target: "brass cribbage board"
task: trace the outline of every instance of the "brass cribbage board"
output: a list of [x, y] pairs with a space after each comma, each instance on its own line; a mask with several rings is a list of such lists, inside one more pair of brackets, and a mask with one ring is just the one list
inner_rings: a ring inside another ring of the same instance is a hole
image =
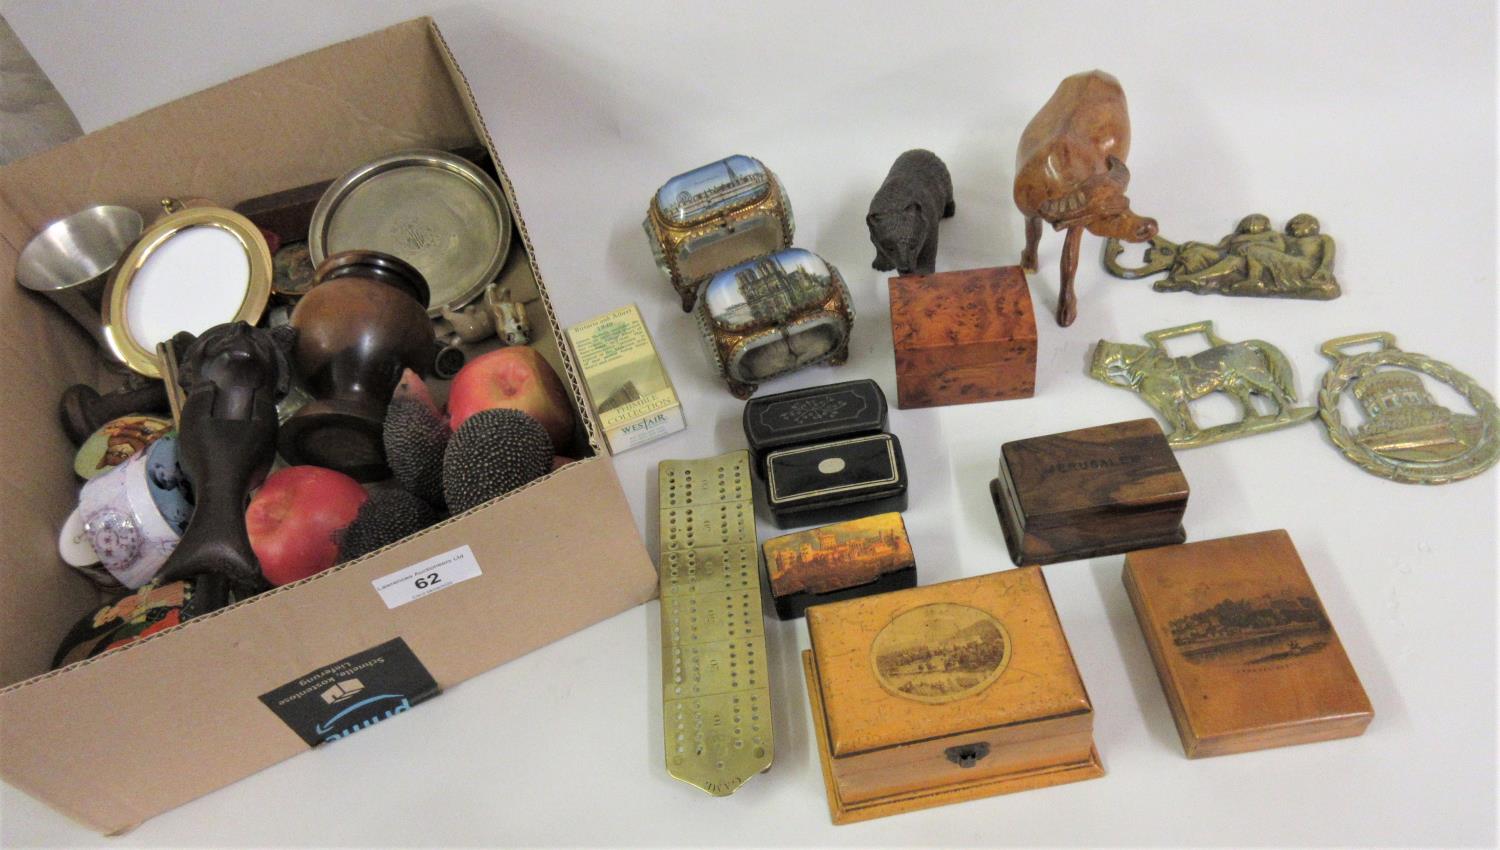
[[660, 593], [661, 605], [664, 737], [668, 774], [719, 797], [731, 794], [753, 775], [769, 768], [773, 757], [771, 709], [762, 614], [759, 562], [748, 451], [739, 451], [701, 460], [664, 461], [659, 464]]

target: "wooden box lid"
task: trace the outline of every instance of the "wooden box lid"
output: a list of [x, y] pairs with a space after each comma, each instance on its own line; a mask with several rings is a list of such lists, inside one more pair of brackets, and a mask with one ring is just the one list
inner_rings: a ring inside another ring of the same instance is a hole
[[1135, 420], [1008, 442], [1001, 447], [1001, 478], [1008, 474], [1020, 509], [1022, 528], [1077, 521], [1080, 514], [1096, 513], [1104, 509], [1143, 511], [1159, 508], [1181, 512], [1189, 495], [1188, 484], [1157, 420], [1149, 418]]
[[1092, 709], [1040, 569], [1020, 568], [981, 576], [809, 608], [807, 617], [821, 700], [826, 710], [829, 748], [836, 759], [884, 748], [1006, 726], [1024, 729], [1028, 723], [1072, 716], [1091, 726]]
[[925, 348], [948, 348], [970, 344], [1020, 340], [1036, 341], [1036, 325], [1029, 291], [1023, 271], [1018, 265], [946, 272], [928, 275], [904, 275], [888, 279], [894, 346], [897, 351]]
[[1286, 530], [1276, 530], [1129, 553], [1125, 559], [1124, 581], [1163, 685], [1186, 752], [1191, 757], [1216, 755], [1361, 734], [1373, 716], [1372, 707]]

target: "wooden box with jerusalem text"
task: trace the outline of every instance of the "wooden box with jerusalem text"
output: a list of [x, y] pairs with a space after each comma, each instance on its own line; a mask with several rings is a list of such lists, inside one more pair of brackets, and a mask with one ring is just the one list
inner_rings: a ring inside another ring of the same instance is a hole
[[832, 820], [840, 824], [989, 796], [1098, 777], [1104, 772], [1093, 745], [1093, 710], [1040, 569], [1024, 568], [808, 608], [806, 612], [811, 648], [802, 655]]
[[1011, 266], [893, 277], [889, 281], [890, 311], [899, 407], [906, 409], [1032, 397], [1035, 386], [1037, 339], [1035, 318], [1025, 275], [1019, 267]]
[[991, 484], [991, 493], [1011, 559], [1018, 565], [1040, 565], [1096, 557], [1182, 542], [1186, 538], [1182, 523], [1189, 493], [1188, 484], [1157, 421], [1147, 418], [1007, 442], [1001, 446], [998, 476]]
[[1276, 530], [1134, 552], [1126, 556], [1123, 580], [1157, 671], [1185, 751], [1191, 759], [1361, 735], [1374, 716], [1371, 704], [1286, 530]]

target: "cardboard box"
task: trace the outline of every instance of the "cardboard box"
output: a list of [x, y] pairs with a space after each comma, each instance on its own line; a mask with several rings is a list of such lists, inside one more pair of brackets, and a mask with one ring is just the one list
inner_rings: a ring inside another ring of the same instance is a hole
[[[1, 417], [9, 437], [4, 483], [0, 487], [0, 600], [0, 777], [83, 824], [112, 834], [309, 748], [260, 698], [351, 656], [400, 639], [442, 689], [654, 597], [657, 577], [599, 436], [586, 414], [578, 417], [589, 456], [505, 497], [369, 556], [56, 672], [46, 670], [53, 650], [70, 625], [102, 601], [91, 584], [61, 563], [54, 549], [58, 528], [75, 503], [77, 487], [70, 473], [73, 448], [56, 423], [57, 396], [68, 383], [109, 381], [91, 338], [55, 307], [13, 284], [17, 252], [47, 222], [95, 203], [123, 204], [149, 212], [161, 197], [209, 197], [226, 207], [257, 195], [338, 176], [359, 162], [401, 149], [487, 145], [497, 165], [498, 179], [515, 213], [518, 236], [501, 280], [516, 293], [536, 293], [528, 305], [539, 347], [566, 380], [579, 414], [587, 412], [578, 377], [547, 299], [520, 207], [465, 81], [435, 26], [424, 18], [298, 57], [161, 107], [0, 171], [0, 333], [7, 355], [0, 359]], [[467, 546], [480, 573], [445, 590], [391, 609], [371, 582]], [[356, 684], [323, 676], [314, 682], [331, 703]]]

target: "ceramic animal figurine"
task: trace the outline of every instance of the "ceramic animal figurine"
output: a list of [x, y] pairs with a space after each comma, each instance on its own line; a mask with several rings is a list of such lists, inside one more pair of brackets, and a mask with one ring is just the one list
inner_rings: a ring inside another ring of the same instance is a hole
[[249, 491], [263, 479], [275, 456], [278, 425], [276, 402], [290, 389], [292, 372], [289, 357], [297, 333], [289, 327], [269, 331], [238, 322], [215, 326], [195, 339], [183, 333], [173, 339], [174, 350], [182, 352], [177, 376], [184, 392], [178, 439], [178, 462], [194, 489], [194, 513], [178, 545], [155, 577], [162, 583], [207, 575], [220, 576], [239, 592], [255, 592], [266, 586], [247, 534], [244, 518]]
[[913, 149], [899, 155], [871, 202], [866, 221], [876, 252], [873, 268], [879, 271], [895, 270], [900, 274], [930, 274], [934, 272], [938, 241], [938, 221], [954, 216], [955, 208], [951, 178], [946, 166], [931, 150]]
[[1277, 297], [1323, 300], [1337, 298], [1342, 292], [1333, 272], [1335, 249], [1333, 238], [1321, 233], [1318, 219], [1304, 212], [1287, 221], [1284, 234], [1271, 229], [1268, 217], [1256, 213], [1241, 219], [1234, 232], [1214, 244], [1189, 241], [1179, 245], [1159, 236], [1152, 237], [1142, 266], [1128, 269], [1117, 262], [1123, 247], [1116, 238], [1106, 240], [1103, 265], [1111, 274], [1124, 279], [1135, 279], [1166, 271], [1168, 276], [1152, 285], [1157, 292], [1186, 291], [1198, 294], [1215, 293], [1234, 296]]
[[1066, 234], [1061, 261], [1061, 278], [1057, 317], [1059, 326], [1069, 326], [1076, 317], [1074, 281], [1083, 230], [1129, 242], [1143, 242], [1157, 235], [1156, 221], [1134, 214], [1124, 193], [1130, 177], [1125, 161], [1130, 147], [1130, 128], [1124, 93], [1115, 77], [1098, 70], [1067, 77], [1023, 131], [1017, 153], [1014, 200], [1026, 219], [1026, 245], [1020, 262], [1027, 271], [1037, 271], [1037, 248], [1044, 221]]
[[[1189, 448], [1289, 426], [1311, 419], [1318, 411], [1316, 407], [1296, 407], [1296, 393], [1289, 361], [1275, 346], [1257, 339], [1230, 343], [1214, 334], [1211, 320], [1146, 333], [1149, 346], [1098, 341], [1088, 374], [1097, 380], [1138, 393], [1172, 426], [1166, 440], [1175, 448]], [[1241, 421], [1200, 429], [1193, 416], [1188, 402], [1221, 391], [1237, 400], [1243, 411]], [[1201, 332], [1213, 347], [1186, 357], [1172, 357], [1164, 347], [1167, 339]], [[1250, 399], [1253, 394], [1268, 399], [1274, 407], [1273, 413], [1261, 414]]]
[[528, 345], [531, 341], [531, 326], [525, 312], [524, 304], [510, 300], [510, 290], [492, 282], [485, 290], [481, 299], [458, 310], [442, 308], [441, 318], [451, 330], [451, 334], [440, 332], [443, 341], [450, 345], [475, 344], [497, 335], [506, 345]]
[[486, 303], [479, 301], [456, 310], [444, 306], [441, 310], [441, 316], [452, 329], [456, 340], [448, 340], [453, 344], [463, 343], [470, 344], [480, 342], [495, 335], [495, 320]]
[[496, 334], [508, 345], [529, 345], [532, 340], [532, 328], [522, 302], [510, 300], [510, 290], [493, 284], [485, 291], [484, 302], [493, 319]]

